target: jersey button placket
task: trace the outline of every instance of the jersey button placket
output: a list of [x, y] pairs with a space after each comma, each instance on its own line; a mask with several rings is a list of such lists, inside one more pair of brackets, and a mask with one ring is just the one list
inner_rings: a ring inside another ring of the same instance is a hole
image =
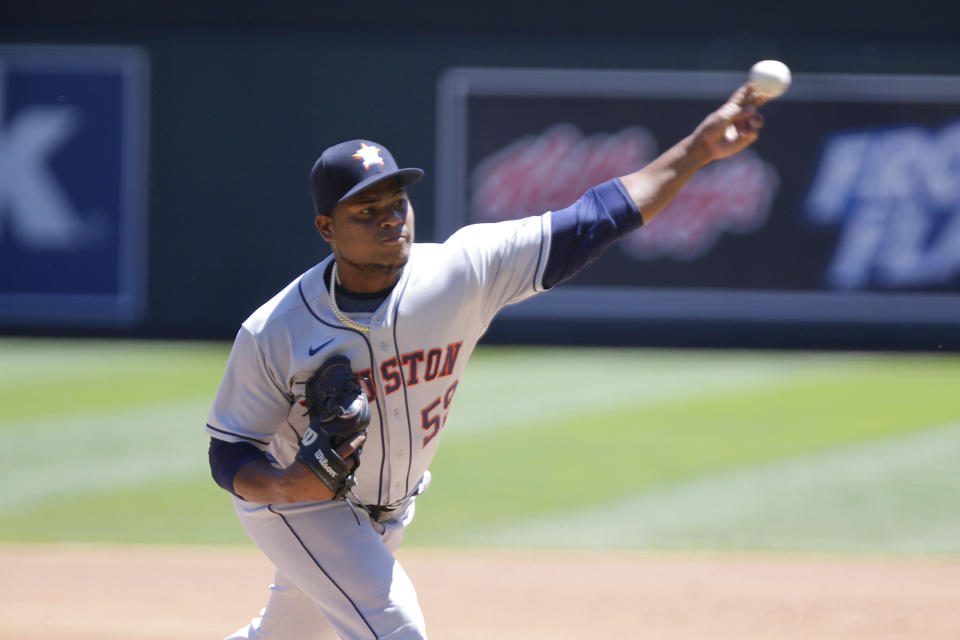
[[[394, 457], [390, 455], [391, 445], [391, 434], [396, 422], [399, 418], [400, 410], [396, 407], [389, 407], [396, 400], [383, 393], [385, 414], [384, 445], [386, 449], [389, 463], [384, 470], [383, 486], [387, 495], [383, 496], [384, 503], [390, 503], [394, 498], [394, 493], [401, 483], [393, 481], [396, 476], [397, 470], [401, 468]], [[381, 353], [379, 360], [382, 362], [389, 359], [391, 355], [391, 344], [386, 338], [385, 332], [381, 329], [378, 336], [371, 335], [372, 341]], [[371, 327], [382, 327], [383, 323], [374, 318], [371, 323]]]
[[[405, 447], [400, 446], [394, 452], [392, 456], [393, 462], [394, 469], [408, 469], [409, 461]], [[394, 484], [395, 495], [392, 497], [395, 501], [406, 495], [406, 487], [399, 481]], [[397, 424], [400, 425], [403, 418], [403, 410], [399, 407], [394, 407], [393, 412]]]

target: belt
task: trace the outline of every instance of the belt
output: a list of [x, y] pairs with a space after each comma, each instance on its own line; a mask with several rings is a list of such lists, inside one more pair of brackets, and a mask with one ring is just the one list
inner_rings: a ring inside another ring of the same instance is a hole
[[371, 517], [375, 520], [379, 519], [380, 515], [397, 510], [399, 508], [396, 506], [372, 505], [366, 505], [366, 508]]
[[361, 508], [372, 520], [377, 521], [382, 514], [398, 510], [399, 506], [371, 505], [364, 504], [358, 500], [356, 503], [350, 500], [345, 501], [353, 513], [358, 525], [360, 525], [360, 518], [357, 512], [357, 507]]
[[382, 514], [392, 512], [401, 508], [406, 504], [408, 499], [417, 496], [424, 492], [429, 484], [429, 476], [427, 471], [424, 477], [427, 481], [425, 486], [422, 478], [412, 492], [405, 496], [397, 503], [393, 505], [368, 505], [361, 502], [354, 491], [350, 489], [350, 495], [354, 498], [355, 502], [348, 499], [346, 501], [350, 507], [359, 525], [360, 519], [357, 513], [357, 506], [368, 514], [371, 519], [377, 521]]

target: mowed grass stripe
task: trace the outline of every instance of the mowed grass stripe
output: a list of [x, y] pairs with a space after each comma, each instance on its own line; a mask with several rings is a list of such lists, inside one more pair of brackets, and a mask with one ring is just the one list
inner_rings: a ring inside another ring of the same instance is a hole
[[579, 508], [705, 475], [816, 452], [843, 445], [919, 430], [960, 419], [960, 404], [953, 400], [960, 376], [956, 361], [895, 360], [865, 368], [854, 376], [825, 374], [814, 380], [805, 379], [782, 386], [700, 398], [692, 391], [688, 402], [576, 414], [488, 438], [444, 441], [433, 465], [434, 483], [418, 511], [418, 527], [410, 533], [412, 540], [434, 542], [475, 526]]
[[89, 340], [34, 340], [2, 339], [0, 343], [0, 431], [9, 421], [50, 416], [75, 416], [88, 411], [112, 410], [186, 398], [212, 398], [223, 372], [229, 350], [228, 343], [190, 343]]
[[[960, 361], [957, 357], [649, 351], [645, 350], [517, 349], [481, 347], [466, 373], [433, 468], [437, 480], [423, 500], [408, 540], [413, 543], [451, 543], [470, 531], [527, 516], [565, 512], [716, 473], [945, 422], [958, 416], [952, 394], [960, 379]], [[0, 433], [11, 445], [0, 461], [3, 500], [35, 482], [40, 490], [0, 511], [0, 538], [125, 541], [216, 541], [220, 527], [227, 542], [243, 540], [229, 506], [229, 497], [210, 480], [202, 425], [225, 364], [229, 345], [148, 343], [141, 351], [133, 342], [73, 343], [72, 351], [55, 340], [46, 370], [34, 363], [31, 387], [60, 375], [68, 352], [87, 362], [71, 401], [11, 417], [7, 404], [17, 396], [1, 378]], [[143, 392], [116, 399], [125, 380]], [[0, 340], [0, 365], [7, 371], [6, 344]], [[192, 534], [194, 519], [204, 533]], [[78, 461], [64, 462], [64, 450]], [[50, 356], [49, 343], [40, 350]]]
[[742, 352], [668, 351], [657, 350], [577, 348], [565, 349], [522, 349], [499, 347], [486, 347], [478, 350], [459, 385], [445, 438], [503, 437], [502, 432], [525, 428], [573, 413], [585, 414], [597, 407], [604, 411], [620, 408], [684, 403], [695, 397], [718, 395], [783, 384], [801, 377], [816, 377], [826, 373], [830, 375], [856, 375], [876, 360], [859, 355]]
[[960, 553], [960, 475], [955, 472], [960, 453], [960, 423], [779, 462], [708, 476], [647, 492], [624, 500], [473, 531], [462, 539], [469, 544], [549, 546], [572, 548], [637, 548], [816, 551], [868, 553]]
[[118, 485], [111, 490], [91, 493], [78, 498], [72, 495], [55, 496], [41, 503], [23, 505], [16, 509], [0, 513], [0, 540], [23, 542], [87, 542], [181, 544], [250, 544], [248, 539], [233, 511], [229, 496], [211, 481], [208, 474], [191, 472], [169, 477], [156, 478], [152, 483], [144, 485]]
[[202, 432], [210, 401], [203, 399], [99, 412], [8, 422], [3, 432], [4, 444], [0, 451], [0, 485], [5, 489], [0, 495], [0, 514], [15, 511], [25, 506], [68, 496], [73, 500], [80, 500], [86, 495], [149, 485], [185, 474], [200, 476], [207, 471], [207, 436]]

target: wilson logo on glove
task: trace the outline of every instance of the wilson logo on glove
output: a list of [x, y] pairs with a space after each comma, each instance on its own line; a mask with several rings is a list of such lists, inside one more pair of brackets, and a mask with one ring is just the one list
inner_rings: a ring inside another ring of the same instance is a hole
[[337, 472], [330, 466], [327, 459], [324, 455], [322, 451], [318, 450], [314, 453], [314, 457], [318, 462], [323, 469], [331, 476], [336, 476]]
[[301, 437], [301, 445], [295, 458], [311, 470], [333, 494], [333, 499], [342, 499], [356, 483], [354, 472], [359, 465], [361, 449], [357, 449], [344, 459], [336, 449], [365, 431], [370, 421], [370, 408], [359, 379], [353, 372], [348, 357], [338, 355], [326, 360], [306, 382], [304, 405], [310, 418], [310, 425]]

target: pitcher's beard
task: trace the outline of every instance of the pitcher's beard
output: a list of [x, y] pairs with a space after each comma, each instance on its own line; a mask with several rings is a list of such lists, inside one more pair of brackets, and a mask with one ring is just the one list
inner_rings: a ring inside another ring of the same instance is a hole
[[341, 257], [339, 259], [363, 274], [371, 277], [378, 277], [399, 276], [410, 257], [406, 255], [392, 262], [384, 263], [357, 263]]

